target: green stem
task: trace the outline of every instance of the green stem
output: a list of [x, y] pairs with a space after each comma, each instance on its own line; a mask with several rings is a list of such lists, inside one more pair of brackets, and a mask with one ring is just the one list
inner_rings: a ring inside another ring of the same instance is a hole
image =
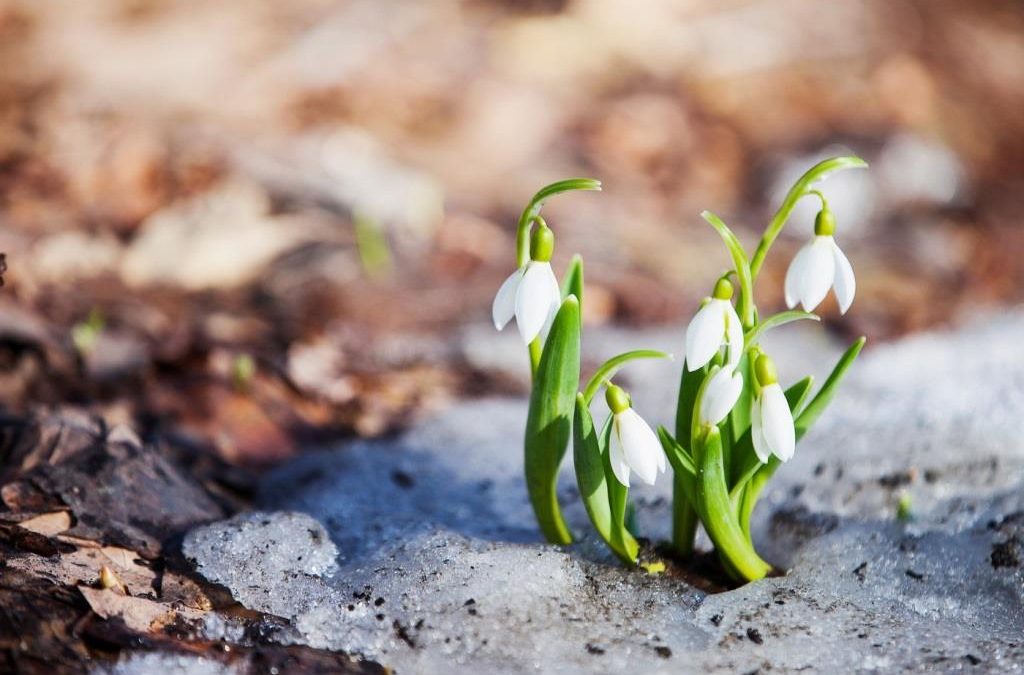
[[721, 433], [714, 427], [706, 429], [701, 440], [702, 449], [698, 454], [699, 472], [697, 484], [697, 498], [702, 522], [717, 551], [732, 571], [745, 581], [753, 581], [764, 577], [771, 571], [772, 567], [760, 558], [749, 541], [734, 514], [729, 496], [723, 462]]
[[537, 337], [528, 345], [528, 349], [531, 371], [531, 381], [535, 380], [542, 352], [542, 347], [541, 338]]
[[571, 532], [563, 519], [557, 497], [556, 480], [552, 480], [548, 473], [539, 471], [537, 466], [527, 463], [525, 472], [529, 495], [541, 532], [547, 541], [551, 543], [564, 545], [572, 543], [573, 539]]
[[599, 180], [587, 178], [573, 178], [556, 182], [544, 187], [535, 194], [522, 213], [519, 220], [517, 230], [517, 268], [521, 267], [529, 261], [530, 235], [530, 230], [535, 217], [539, 214], [545, 200], [559, 193], [575, 190], [588, 190], [601, 191], [601, 185]]
[[697, 527], [699, 520], [698, 515], [691, 502], [691, 497], [687, 491], [687, 483], [678, 476], [673, 479], [672, 528], [672, 548], [675, 553], [682, 558], [690, 558], [694, 552]]
[[661, 358], [672, 358], [671, 354], [655, 350], [643, 349], [623, 353], [611, 358], [598, 367], [584, 388], [583, 395], [588, 406], [601, 386], [611, 379], [620, 368], [630, 361], [638, 359]]
[[791, 188], [767, 227], [750, 264], [751, 279], [756, 280], [759, 271], [770, 248], [782, 230], [792, 211], [799, 199], [812, 193], [808, 192], [813, 184], [825, 178], [834, 171], [849, 168], [867, 168], [867, 163], [859, 157], [849, 156], [832, 158], [822, 161], [807, 171]]

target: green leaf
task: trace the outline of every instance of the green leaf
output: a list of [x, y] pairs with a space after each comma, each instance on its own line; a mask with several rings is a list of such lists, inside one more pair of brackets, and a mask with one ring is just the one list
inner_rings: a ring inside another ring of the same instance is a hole
[[705, 211], [700, 215], [710, 224], [714, 227], [721, 237], [729, 250], [741, 289], [738, 312], [742, 320], [745, 324], [752, 321], [753, 295], [752, 297], [753, 284], [750, 266], [745, 252], [739, 240], [721, 219], [711, 211]]
[[580, 255], [576, 253], [573, 257], [563, 279], [562, 288], [562, 296], [563, 300], [569, 296], [574, 295], [580, 303], [582, 308], [584, 283], [583, 268], [583, 261]]
[[525, 469], [528, 492], [540, 527], [545, 537], [552, 543], [566, 544], [572, 542], [572, 536], [565, 523], [557, 499], [556, 485], [559, 466], [568, 448], [580, 368], [580, 319], [579, 304], [575, 297], [570, 296], [562, 304], [555, 318], [539, 363], [531, 395], [525, 437]]
[[767, 227], [756, 251], [751, 259], [750, 268], [752, 279], [756, 279], [766, 256], [771, 246], [780, 233], [799, 199], [809, 194], [812, 186], [836, 171], [852, 168], [867, 168], [867, 163], [861, 158], [854, 156], [842, 156], [828, 159], [818, 163], [807, 171], [791, 188]]
[[715, 426], [697, 440], [702, 446], [697, 454], [700, 458], [697, 485], [697, 502], [703, 524], [719, 555], [730, 569], [743, 580], [750, 581], [762, 578], [771, 571], [771, 567], [759, 557], [736, 518], [727, 489], [723, 463], [721, 434]]
[[693, 487], [693, 482], [696, 478], [697, 469], [692, 457], [689, 452], [679, 444], [663, 426], [659, 425], [657, 429], [657, 434], [674, 473], [685, 481], [689, 481], [689, 487]]
[[820, 322], [820, 318], [815, 314], [799, 310], [791, 310], [775, 314], [760, 322], [751, 329], [745, 335], [745, 344], [748, 348], [755, 343], [763, 333], [771, 329], [793, 322], [800, 320], [811, 320]]
[[[672, 535], [672, 548], [682, 559], [691, 556], [694, 550], [696, 531], [699, 521], [697, 513], [691, 502], [696, 494], [692, 483], [688, 485], [683, 476], [676, 471], [673, 482]], [[694, 406], [701, 384], [706, 376], [706, 368], [690, 373], [684, 360], [681, 374], [675, 421], [676, 436], [673, 440], [685, 450], [682, 444], [690, 445]]]
[[855, 341], [841, 357], [821, 388], [814, 397], [800, 413], [795, 420], [796, 432], [798, 441], [804, 435], [817, 420], [833, 399], [838, 386], [864, 346], [866, 338], [862, 336]]
[[792, 412], [796, 415], [809, 394], [814, 382], [813, 376], [806, 376], [806, 377], [789, 387], [784, 394]]
[[684, 361], [681, 374], [675, 421], [675, 440], [681, 444], [685, 443], [685, 447], [690, 446], [691, 433], [693, 422], [694, 408], [699, 391], [707, 373], [707, 367], [692, 372], [688, 370], [686, 361]]
[[627, 352], [613, 357], [602, 364], [588, 381], [583, 392], [584, 398], [588, 404], [592, 401], [597, 392], [603, 384], [612, 378], [617, 371], [630, 361], [640, 359], [663, 358], [671, 359], [672, 355], [656, 350], [643, 349]]
[[750, 413], [753, 397], [753, 375], [749, 351], [745, 351], [737, 367], [743, 378], [743, 386], [737, 402], [728, 416], [730, 433], [729, 443], [726, 447], [726, 467], [728, 472], [730, 465], [730, 454], [732, 445], [750, 428]]
[[535, 217], [539, 214], [544, 202], [549, 198], [560, 193], [575, 190], [584, 190], [601, 191], [601, 184], [599, 180], [588, 178], [572, 178], [556, 182], [543, 187], [532, 198], [520, 216], [517, 229], [517, 267], [521, 267], [529, 261], [530, 228]]
[[582, 394], [577, 394], [576, 398], [573, 431], [574, 445], [574, 466], [581, 497], [591, 522], [602, 538], [607, 542], [611, 540], [612, 519], [608, 488], [605, 472], [605, 461], [602, 455], [602, 450], [587, 403]]

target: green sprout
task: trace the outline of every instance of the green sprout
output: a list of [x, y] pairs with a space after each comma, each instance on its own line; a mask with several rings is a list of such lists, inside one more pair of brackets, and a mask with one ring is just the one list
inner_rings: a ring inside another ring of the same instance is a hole
[[[555, 244], [554, 233], [539, 213], [546, 198], [571, 190], [600, 190], [600, 181], [574, 178], [543, 187], [530, 201], [518, 221], [516, 268], [496, 295], [492, 315], [499, 331], [514, 318], [530, 357], [532, 387], [525, 437], [525, 470], [528, 493], [541, 531], [551, 543], [569, 544], [573, 539], [556, 496], [557, 476], [571, 437], [574, 465], [581, 498], [595, 531], [624, 565], [637, 566], [639, 550], [630, 513], [629, 488], [633, 476], [650, 485], [670, 465], [673, 473], [672, 550], [680, 557], [692, 556], [698, 524], [708, 533], [724, 569], [737, 581], [752, 581], [766, 576], [774, 569], [757, 554], [751, 531], [751, 518], [760, 494], [777, 469], [794, 455], [796, 445], [821, 415], [866, 341], [860, 337], [843, 354], [822, 386], [812, 395], [813, 379], [807, 376], [784, 390], [774, 362], [758, 343], [764, 332], [797, 320], [821, 320], [813, 312], [832, 289], [843, 314], [851, 307], [856, 288], [852, 267], [835, 240], [836, 220], [817, 184], [834, 171], [868, 166], [860, 157], [836, 157], [813, 166], [790, 189], [751, 256], [723, 220], [709, 211], [701, 215], [722, 237], [731, 262], [689, 323], [673, 432], [663, 427], [652, 430], [637, 412], [628, 393], [612, 381], [618, 370], [633, 360], [671, 357], [655, 350], [633, 350], [607, 360], [580, 389], [581, 305], [584, 295], [582, 258], [574, 256], [560, 286], [550, 264]], [[761, 319], [754, 300], [754, 287], [765, 259], [799, 200], [809, 195], [822, 201], [813, 236], [791, 262], [785, 280], [785, 297], [789, 310]], [[595, 425], [589, 406], [603, 388], [610, 413], [602, 426]]]
[[251, 385], [256, 373], [256, 362], [250, 354], [246, 353], [241, 353], [236, 355], [231, 364], [230, 373], [231, 380], [234, 387], [237, 391], [242, 392], [247, 391]]
[[375, 219], [364, 213], [356, 213], [353, 218], [356, 244], [361, 264], [366, 275], [372, 278], [386, 278], [393, 272], [393, 259], [389, 242], [381, 226]]
[[81, 355], [85, 355], [89, 353], [94, 349], [97, 342], [105, 327], [105, 320], [103, 315], [99, 308], [93, 307], [85, 321], [77, 323], [72, 327], [71, 334], [72, 342], [77, 352]]
[[912, 497], [909, 492], [904, 491], [900, 495], [897, 505], [896, 516], [897, 520], [904, 522], [907, 522], [913, 519], [913, 506]]

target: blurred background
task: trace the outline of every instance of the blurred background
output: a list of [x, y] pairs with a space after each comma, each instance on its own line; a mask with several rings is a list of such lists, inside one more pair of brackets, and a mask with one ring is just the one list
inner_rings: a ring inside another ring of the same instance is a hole
[[[827, 330], [881, 341], [1019, 303], [1024, 295], [1024, 5], [1017, 1], [601, 0], [356, 0], [350, 1], [0, 0], [0, 246], [9, 265], [0, 294], [0, 404], [9, 412], [80, 408], [135, 427], [146, 437], [239, 464], [273, 463], [311, 442], [346, 436], [386, 434], [453, 397], [525, 391], [525, 381], [488, 366], [490, 302], [514, 264], [514, 223], [525, 202], [542, 185], [571, 175], [601, 178], [605, 192], [558, 196], [543, 212], [558, 236], [556, 269], [578, 251], [587, 260], [587, 322], [592, 326], [681, 326], [728, 261], [719, 240], [698, 214], [715, 210], [751, 248], [790, 183], [819, 158], [853, 152], [870, 161], [871, 171], [848, 171], [822, 184], [838, 217], [838, 240], [854, 264], [860, 286], [853, 311], [841, 318], [829, 298]], [[763, 313], [780, 308], [786, 264], [811, 231], [815, 206], [807, 199], [771, 255], [759, 290]]]

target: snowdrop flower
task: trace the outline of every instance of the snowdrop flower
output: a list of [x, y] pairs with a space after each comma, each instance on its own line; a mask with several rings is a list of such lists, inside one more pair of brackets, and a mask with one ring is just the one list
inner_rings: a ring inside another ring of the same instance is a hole
[[703, 424], [717, 425], [726, 417], [736, 404], [741, 394], [743, 387], [743, 379], [742, 374], [736, 371], [734, 366], [727, 365], [713, 373], [705, 389], [700, 406], [700, 419]]
[[767, 355], [761, 354], [755, 362], [754, 375], [760, 387], [760, 392], [754, 399], [751, 414], [751, 430], [753, 445], [758, 459], [763, 463], [767, 463], [773, 453], [782, 463], [788, 460], [794, 455], [795, 443], [795, 430], [793, 416], [783, 391], [778, 382], [776, 370], [773, 362]]
[[815, 237], [796, 254], [788, 269], [784, 286], [786, 303], [790, 309], [801, 303], [805, 311], [813, 311], [824, 299], [830, 288], [834, 288], [841, 313], [845, 314], [853, 302], [856, 286], [854, 274], [851, 264], [834, 240], [835, 219], [830, 209], [826, 206], [818, 213], [815, 223]]
[[632, 407], [629, 397], [624, 390], [610, 383], [606, 389], [606, 400], [613, 416], [612, 430], [609, 449], [609, 459], [614, 474], [618, 481], [626, 487], [630, 487], [630, 471], [635, 472], [644, 483], [653, 485], [658, 473], [663, 473], [666, 469], [667, 461], [659, 440], [654, 432]]
[[743, 329], [738, 316], [730, 301], [733, 294], [733, 285], [725, 278], [720, 278], [715, 286], [713, 295], [692, 319], [686, 331], [686, 363], [689, 371], [699, 370], [710, 361], [723, 345], [728, 347], [728, 363], [735, 368], [741, 357], [744, 338]]
[[527, 345], [549, 328], [561, 304], [561, 291], [550, 264], [554, 243], [554, 234], [545, 224], [538, 224], [531, 235], [530, 260], [523, 266], [511, 274], [498, 290], [492, 308], [492, 316], [496, 329], [502, 330], [514, 316], [522, 339]]

